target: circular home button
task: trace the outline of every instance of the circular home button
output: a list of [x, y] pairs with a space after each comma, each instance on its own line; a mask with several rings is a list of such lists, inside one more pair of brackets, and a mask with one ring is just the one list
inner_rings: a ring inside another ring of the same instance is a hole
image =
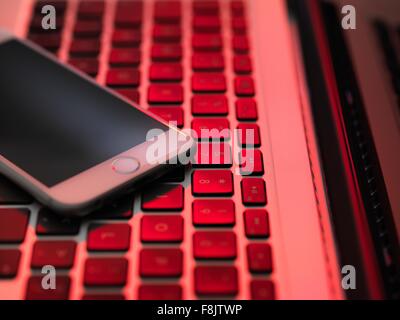
[[136, 159], [128, 157], [123, 157], [116, 159], [112, 164], [112, 168], [116, 173], [123, 174], [130, 174], [138, 170], [138, 169], [140, 165], [138, 161]]

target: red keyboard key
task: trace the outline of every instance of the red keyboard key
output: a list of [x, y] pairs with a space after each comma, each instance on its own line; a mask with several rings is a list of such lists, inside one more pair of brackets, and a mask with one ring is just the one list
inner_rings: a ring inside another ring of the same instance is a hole
[[71, 58], [73, 59], [69, 60], [69, 64], [70, 64], [81, 71], [91, 76], [96, 76], [98, 72], [99, 68], [99, 63], [97, 59], [89, 58]]
[[33, 249], [31, 264], [31, 268], [41, 268], [46, 265], [51, 265], [57, 268], [71, 268], [73, 265], [75, 256], [76, 244], [74, 241], [40, 241], [35, 242]]
[[247, 24], [245, 18], [242, 16], [232, 17], [231, 25], [234, 32], [235, 33], [239, 34], [243, 34], [246, 33], [247, 28]]
[[275, 291], [273, 282], [269, 280], [252, 280], [250, 285], [251, 297], [252, 300], [275, 300]]
[[70, 55], [73, 56], [96, 56], [99, 54], [100, 48], [100, 41], [97, 39], [74, 39], [72, 42], [70, 49]]
[[121, 294], [107, 293], [102, 294], [96, 293], [94, 294], [85, 294], [82, 298], [82, 300], [125, 300], [125, 296]]
[[184, 204], [184, 188], [180, 185], [171, 185], [165, 184], [163, 185], [154, 186], [150, 189], [145, 190], [142, 194], [142, 210], [147, 211], [179, 211], [183, 210]]
[[75, 235], [79, 233], [80, 227], [80, 220], [77, 219], [60, 216], [46, 208], [42, 208], [39, 212], [36, 229], [36, 233], [39, 235]]
[[114, 47], [134, 47], [139, 45], [142, 37], [140, 29], [115, 29], [112, 36], [112, 43]]
[[148, 110], [154, 114], [160, 117], [166, 121], [173, 124], [178, 127], [181, 128], [183, 127], [184, 119], [184, 113], [182, 108], [178, 107], [150, 107]]
[[207, 139], [205, 140], [216, 139], [220, 140], [223, 139], [230, 139], [229, 121], [225, 118], [197, 118], [192, 121], [192, 128], [196, 134], [196, 139]]
[[213, 16], [196, 15], [193, 19], [193, 28], [195, 32], [219, 32], [221, 28], [221, 22], [219, 16]]
[[193, 1], [193, 10], [195, 14], [200, 15], [218, 15], [219, 13], [219, 5], [218, 1], [212, 0], [209, 0], [205, 1]]
[[232, 154], [230, 145], [226, 143], [199, 143], [198, 146], [195, 160], [193, 164], [194, 167], [232, 167]]
[[236, 55], [234, 58], [234, 69], [235, 73], [240, 74], [247, 74], [252, 72], [252, 63], [250, 57], [247, 55]]
[[182, 275], [183, 265], [183, 252], [179, 249], [164, 248], [156, 249], [150, 248], [148, 249], [143, 249], [140, 253], [140, 259], [139, 272], [142, 277], [179, 277]]
[[271, 248], [269, 244], [261, 243], [252, 243], [247, 246], [247, 253], [248, 265], [250, 272], [257, 273], [270, 273], [272, 270], [272, 263]]
[[90, 225], [88, 230], [87, 249], [90, 251], [125, 251], [129, 249], [131, 233], [131, 227], [127, 224], [100, 224], [96, 223]]
[[267, 205], [267, 200], [266, 189], [264, 180], [261, 178], [245, 178], [241, 180], [242, 196], [242, 200], [244, 204], [249, 206], [254, 205]]
[[263, 175], [264, 173], [263, 158], [262, 153], [260, 150], [256, 149], [242, 149], [240, 155], [240, 170], [242, 175]]
[[74, 33], [75, 37], [98, 37], [100, 34], [102, 30], [102, 22], [98, 21], [78, 20], [75, 25], [74, 29]]
[[238, 128], [238, 139], [239, 145], [244, 147], [248, 146], [252, 146], [259, 147], [261, 144], [260, 131], [258, 125], [254, 124], [243, 124], [243, 123], [238, 125], [237, 130]]
[[85, 263], [84, 276], [84, 284], [87, 286], [124, 286], [126, 282], [127, 278], [128, 264], [128, 260], [124, 258], [88, 258]]
[[227, 98], [223, 95], [196, 95], [192, 97], [192, 101], [191, 105], [192, 109], [192, 115], [228, 115], [228, 103]]
[[244, 223], [246, 236], [250, 238], [267, 238], [270, 234], [270, 230], [269, 225], [268, 214], [266, 210], [258, 209], [249, 209], [244, 212]]
[[125, 49], [127, 48], [115, 48], [111, 50], [109, 60], [111, 66], [135, 66], [139, 65], [141, 58], [141, 54], [139, 49], [133, 48]]
[[192, 45], [195, 51], [220, 51], [222, 48], [223, 42], [222, 37], [218, 34], [194, 34], [192, 38]]
[[183, 87], [178, 84], [153, 84], [149, 86], [148, 93], [148, 104], [179, 104], [183, 103]]
[[238, 120], [243, 121], [253, 121], [257, 120], [258, 116], [256, 101], [252, 98], [242, 98], [237, 100], [235, 104], [236, 108], [236, 116]]
[[236, 35], [233, 37], [232, 44], [233, 48], [236, 53], [248, 53], [249, 49], [249, 41], [246, 35]]
[[140, 97], [140, 95], [137, 89], [126, 88], [124, 89], [116, 89], [116, 92], [120, 94], [129, 100], [133, 101], [131, 102], [139, 103]]
[[164, 25], [156, 24], [153, 28], [153, 37], [154, 41], [161, 42], [176, 42], [180, 41], [181, 37], [181, 30], [180, 26], [176, 25]]
[[192, 206], [192, 214], [193, 224], [196, 226], [203, 226], [210, 225], [214, 226], [225, 225], [235, 225], [235, 205], [233, 201], [229, 199], [222, 199], [214, 200], [210, 199], [208, 200], [194, 200]]
[[181, 65], [177, 63], [155, 63], [151, 65], [150, 70], [150, 80], [153, 81], [181, 81], [183, 76], [183, 69]]
[[5, 278], [12, 278], [16, 277], [17, 273], [18, 273], [19, 263], [21, 255], [20, 251], [16, 249], [0, 249], [0, 279]]
[[193, 236], [193, 253], [195, 259], [235, 259], [237, 254], [236, 240], [236, 236], [234, 232], [230, 231], [196, 231]]
[[220, 73], [197, 73], [192, 76], [192, 88], [193, 92], [215, 92], [217, 93], [226, 91], [226, 80], [224, 75]]
[[237, 269], [232, 266], [197, 266], [195, 269], [195, 290], [196, 294], [201, 295], [236, 295], [238, 292], [238, 276]]
[[154, 8], [154, 20], [159, 23], [176, 23], [180, 21], [182, 13], [181, 10], [181, 5], [180, 1], [171, 1], [173, 0], [167, 1], [162, 0], [156, 2]]
[[138, 298], [141, 300], [178, 300], [182, 299], [182, 289], [180, 285], [166, 285], [144, 284], [139, 287]]
[[140, 73], [137, 69], [131, 68], [119, 68], [115, 69], [110, 69], [107, 74], [106, 82], [107, 86], [138, 86], [140, 82]]
[[151, 51], [151, 56], [153, 61], [176, 61], [181, 59], [182, 57], [182, 46], [177, 44], [163, 44], [155, 43], [157, 44], [153, 44]]
[[143, 7], [143, 3], [138, 1], [118, 1], [117, 8], [115, 16], [115, 24], [119, 27], [138, 27], [142, 24]]
[[254, 82], [252, 78], [247, 76], [240, 76], [235, 78], [234, 84], [235, 90], [235, 94], [238, 96], [254, 96], [255, 94], [255, 89]]
[[0, 243], [20, 243], [24, 240], [29, 218], [29, 212], [28, 210], [12, 208], [0, 208]]
[[141, 220], [141, 242], [181, 242], [183, 239], [183, 219], [181, 216], [173, 215], [154, 215], [150, 216], [143, 216]]
[[49, 34], [33, 34], [29, 35], [29, 39], [34, 42], [38, 45], [42, 47], [51, 51], [55, 51], [56, 50], [60, 47], [61, 43], [61, 34], [59, 33], [53, 33]]
[[79, 17], [92, 18], [98, 18], [102, 16], [104, 11], [104, 5], [105, 5], [104, 1], [85, 0], [81, 2], [79, 7], [78, 10], [78, 15]]
[[204, 196], [233, 195], [233, 181], [232, 172], [228, 170], [195, 170], [192, 175], [192, 191], [194, 195], [199, 196]]
[[223, 71], [224, 67], [225, 67], [223, 55], [219, 53], [194, 53], [192, 57], [192, 66], [193, 70], [198, 71]]
[[28, 281], [26, 295], [25, 299], [28, 300], [68, 300], [69, 296], [70, 286], [70, 278], [67, 276], [57, 276], [55, 280], [56, 284], [56, 289], [44, 289], [42, 286], [42, 282], [43, 276], [31, 276]]

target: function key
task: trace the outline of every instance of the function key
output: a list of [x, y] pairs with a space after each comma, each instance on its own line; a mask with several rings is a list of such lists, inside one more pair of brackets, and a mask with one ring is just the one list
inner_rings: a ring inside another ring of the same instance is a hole
[[238, 273], [236, 268], [232, 266], [197, 266], [194, 273], [195, 283], [195, 290], [198, 295], [236, 295], [238, 292]]
[[224, 67], [225, 67], [223, 55], [219, 53], [194, 53], [192, 57], [192, 66], [193, 70], [198, 71], [223, 71]]
[[19, 250], [15, 249], [0, 249], [0, 279], [5, 278], [13, 278], [17, 275], [19, 266], [20, 256], [21, 258], [21, 253]]
[[195, 170], [192, 175], [192, 191], [194, 195], [199, 196], [220, 196], [224, 195], [229, 196], [233, 194], [233, 181], [232, 172], [228, 170]]
[[250, 272], [255, 273], [270, 273], [272, 270], [272, 263], [271, 248], [269, 244], [261, 243], [252, 243], [247, 246], [247, 251], [248, 265]]
[[268, 280], [252, 280], [250, 285], [251, 297], [254, 300], [274, 300], [275, 298], [274, 285], [272, 281]]
[[147, 211], [179, 211], [183, 210], [184, 204], [184, 188], [180, 185], [172, 185], [164, 184], [162, 185], [154, 186], [150, 189], [145, 190], [142, 194], [142, 210]]
[[236, 241], [236, 236], [234, 232], [230, 231], [210, 231], [196, 231], [193, 236], [193, 253], [195, 259], [235, 259], [237, 254]]
[[149, 86], [148, 93], [148, 104], [179, 104], [183, 103], [183, 86], [176, 84], [153, 84]]
[[182, 287], [179, 285], [172, 285], [163, 284], [159, 285], [155, 284], [144, 284], [139, 287], [138, 298], [141, 300], [178, 300], [182, 299]]
[[228, 115], [228, 103], [227, 98], [223, 95], [197, 95], [193, 96], [191, 106], [193, 116], [194, 115]]
[[34, 244], [31, 263], [31, 268], [41, 268], [46, 265], [51, 265], [57, 268], [71, 268], [74, 262], [76, 246], [76, 243], [73, 241], [38, 241]]
[[141, 241], [144, 242], [183, 242], [183, 219], [181, 216], [173, 215], [153, 215], [151, 216], [143, 216], [141, 220]]
[[128, 264], [128, 260], [124, 258], [88, 258], [85, 263], [84, 276], [84, 284], [87, 286], [124, 286], [127, 280]]
[[131, 231], [131, 227], [127, 224], [102, 224], [96, 223], [90, 225], [88, 230], [87, 247], [88, 251], [125, 251], [129, 249], [130, 243]]
[[269, 236], [270, 232], [268, 217], [268, 214], [266, 210], [258, 209], [249, 209], [244, 212], [244, 223], [246, 236], [250, 238], [266, 238]]
[[258, 116], [256, 101], [252, 98], [242, 98], [237, 100], [235, 104], [236, 108], [236, 116], [238, 120], [243, 121], [253, 121], [257, 120]]
[[139, 272], [142, 277], [179, 277], [182, 275], [183, 265], [183, 254], [180, 249], [164, 248], [157, 249], [149, 248], [147, 249], [143, 249], [140, 253], [140, 257]]
[[228, 225], [230, 226], [235, 224], [235, 205], [233, 201], [229, 199], [219, 199], [217, 200], [209, 199], [207, 200], [194, 200], [192, 206], [192, 214], [193, 224], [196, 226], [215, 226]]
[[3, 176], [0, 175], [0, 205], [23, 204], [28, 204], [32, 203], [33, 200], [32, 200], [31, 196], [26, 193], [9, 180]]
[[221, 93], [226, 91], [226, 79], [224, 74], [218, 73], [197, 73], [192, 76], [192, 91], [197, 93], [204, 92], [206, 93], [209, 92]]
[[259, 178], [245, 178], [241, 180], [242, 195], [242, 199], [244, 204], [249, 206], [266, 205], [267, 203], [267, 197], [265, 183], [263, 179]]
[[48, 290], [44, 289], [42, 285], [42, 281], [43, 277], [41, 276], [31, 276], [28, 281], [26, 296], [26, 300], [66, 300], [69, 298], [70, 284], [70, 278], [67, 276], [56, 276], [56, 288], [52, 290]]
[[80, 225], [80, 221], [77, 219], [64, 217], [60, 216], [53, 212], [43, 207], [39, 212], [39, 214], [36, 229], [36, 233], [39, 235], [75, 235], [79, 233]]
[[20, 243], [24, 241], [25, 236], [29, 218], [29, 212], [28, 210], [12, 208], [0, 208], [0, 243]]
[[114, 30], [112, 37], [112, 43], [114, 47], [135, 47], [139, 45], [141, 41], [142, 35], [141, 30], [137, 29], [124, 29], [118, 28]]

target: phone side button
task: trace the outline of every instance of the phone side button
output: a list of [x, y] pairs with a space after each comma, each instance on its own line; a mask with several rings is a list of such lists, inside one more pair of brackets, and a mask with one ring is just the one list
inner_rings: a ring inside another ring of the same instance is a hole
[[117, 158], [112, 164], [112, 168], [114, 172], [121, 174], [130, 174], [138, 170], [140, 166], [139, 162], [136, 159], [128, 157], [120, 157], [122, 158]]

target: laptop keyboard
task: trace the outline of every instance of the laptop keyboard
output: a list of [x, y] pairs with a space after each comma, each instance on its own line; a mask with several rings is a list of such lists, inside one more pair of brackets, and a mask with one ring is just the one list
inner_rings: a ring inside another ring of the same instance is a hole
[[[22, 273], [25, 299], [168, 299], [219, 298], [273, 299], [275, 295], [273, 276], [273, 249], [269, 243], [270, 229], [267, 207], [267, 189], [263, 156], [264, 134], [257, 125], [258, 112], [249, 29], [245, 2], [240, 0], [226, 1], [87, 1], [38, 1], [34, 8], [27, 37], [71, 65], [168, 121], [174, 121], [180, 128], [191, 128], [200, 134], [202, 128], [219, 129], [218, 134], [198, 136], [199, 157], [190, 169], [178, 167], [142, 192], [125, 197], [83, 219], [61, 217], [37, 205], [26, 207], [34, 200], [7, 180], [0, 176], [0, 281], [10, 281]], [[52, 3], [57, 9], [57, 31], [41, 30], [41, 6]], [[44, 290], [41, 285], [41, 267], [52, 264], [57, 270], [57, 286], [55, 290]], [[234, 139], [223, 131], [227, 128], [251, 129], [255, 134], [253, 141], [243, 134]], [[208, 161], [211, 151], [209, 139], [220, 146], [221, 162]], [[242, 165], [236, 165], [233, 160], [238, 149], [233, 141], [241, 146], [238, 156], [244, 160]], [[253, 170], [246, 171], [246, 162], [253, 162]]]

